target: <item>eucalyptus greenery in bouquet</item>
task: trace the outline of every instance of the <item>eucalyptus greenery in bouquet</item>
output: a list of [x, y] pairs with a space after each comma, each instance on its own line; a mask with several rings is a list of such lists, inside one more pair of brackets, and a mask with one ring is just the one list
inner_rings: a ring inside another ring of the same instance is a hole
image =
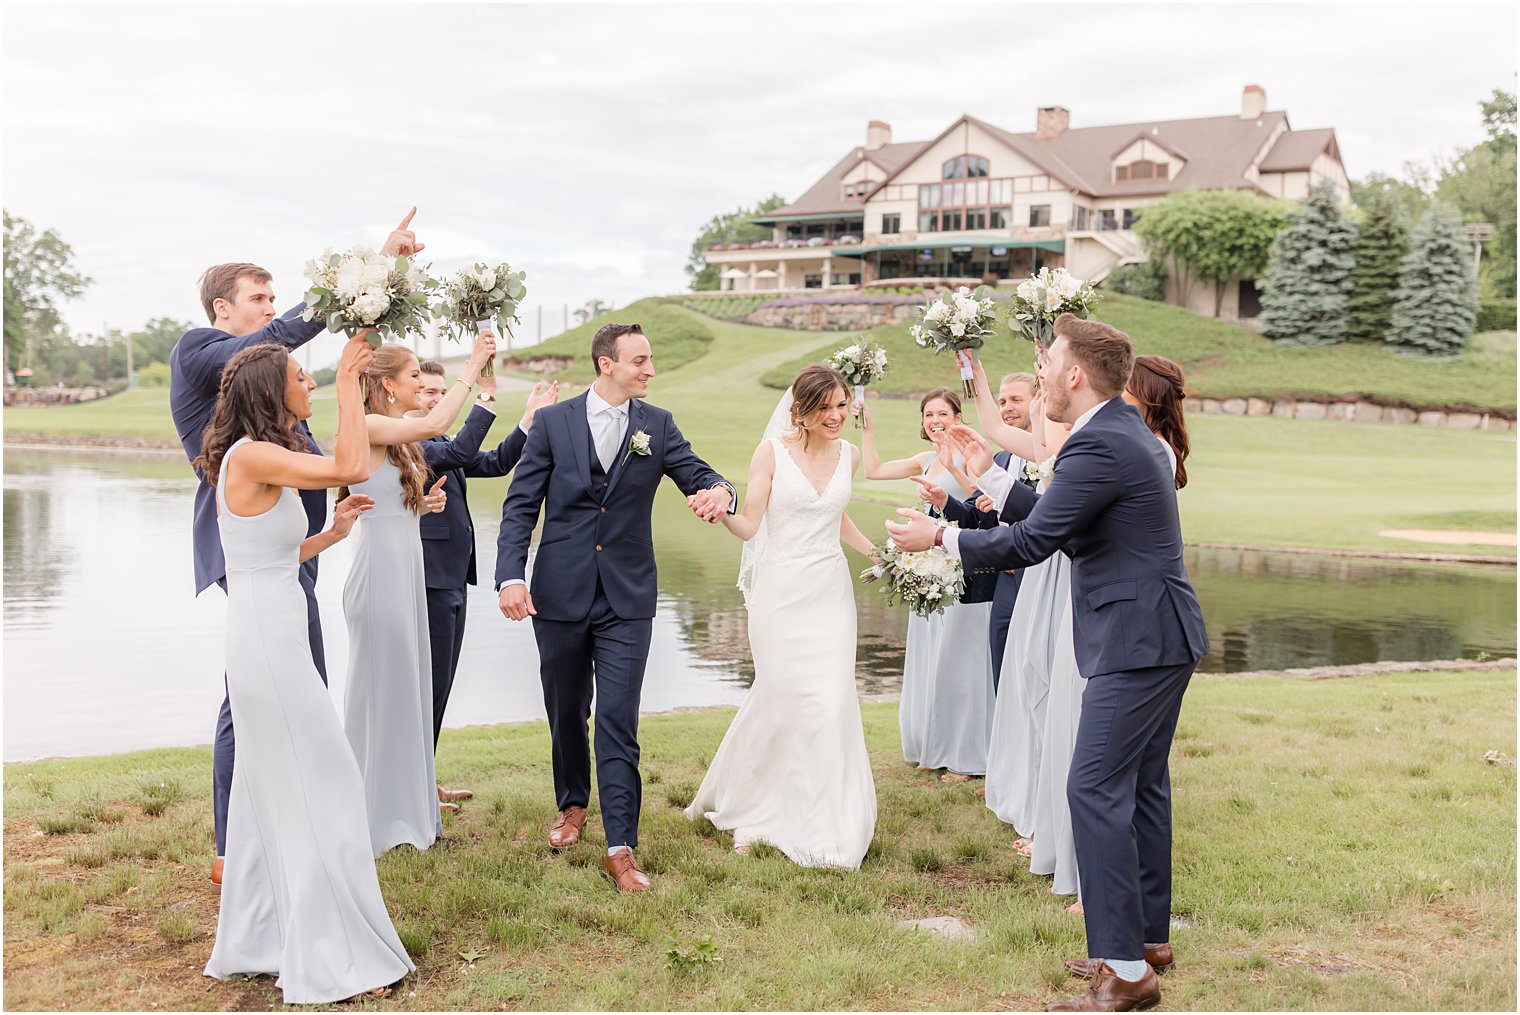
[[[526, 294], [524, 271], [513, 271], [506, 262], [493, 266], [478, 263], [457, 272], [441, 284], [442, 297], [433, 308], [433, 317], [443, 322], [452, 339], [467, 341], [497, 325], [510, 336], [510, 322], [520, 323], [517, 312]], [[488, 362], [482, 373], [489, 376], [494, 373], [494, 362]]]
[[932, 350], [937, 354], [949, 350], [955, 351], [966, 397], [973, 397], [976, 393], [968, 352], [982, 346], [985, 340], [996, 335], [996, 311], [987, 287], [982, 286], [973, 291], [963, 285], [954, 292], [946, 292], [937, 299], [917, 309], [921, 320], [910, 327], [910, 335], [918, 346]]
[[1040, 349], [1047, 349], [1054, 340], [1054, 320], [1063, 313], [1070, 313], [1082, 319], [1088, 318], [1094, 305], [1101, 299], [1101, 295], [1090, 283], [1075, 278], [1065, 268], [1046, 268], [1019, 283], [1011, 300], [1008, 318], [1010, 330], [1033, 342]]
[[965, 580], [961, 562], [950, 556], [941, 546], [922, 551], [904, 551], [889, 539], [877, 546], [874, 556], [881, 562], [862, 573], [860, 577], [867, 582], [880, 580], [882, 592], [890, 603], [906, 605], [912, 612], [926, 618], [933, 613], [942, 613], [946, 607], [958, 601], [965, 591]]
[[860, 335], [856, 342], [835, 352], [829, 359], [829, 364], [835, 369], [853, 386], [854, 402], [852, 413], [858, 427], [863, 426], [864, 412], [864, 387], [882, 377], [889, 366], [886, 350], [873, 340]]
[[311, 284], [304, 298], [307, 305], [301, 314], [304, 320], [324, 319], [328, 330], [352, 336], [361, 330], [372, 329], [371, 344], [379, 345], [381, 336], [400, 339], [407, 331], [420, 329], [428, 314], [429, 294], [438, 283], [427, 275], [425, 266], [410, 258], [379, 253], [362, 246], [338, 253], [326, 250], [321, 257], [307, 262], [304, 274]]

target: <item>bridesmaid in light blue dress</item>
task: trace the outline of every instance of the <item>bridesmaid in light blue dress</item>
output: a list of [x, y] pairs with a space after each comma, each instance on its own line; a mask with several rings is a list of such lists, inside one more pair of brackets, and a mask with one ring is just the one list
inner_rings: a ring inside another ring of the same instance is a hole
[[[909, 615], [901, 701], [899, 711], [903, 758], [925, 770], [945, 769], [943, 781], [962, 781], [987, 771], [987, 752], [992, 727], [993, 685], [987, 636], [992, 603], [956, 603], [927, 618]], [[866, 477], [874, 479], [921, 479], [962, 500], [971, 494], [971, 483], [958, 456], [949, 451], [945, 435], [949, 427], [962, 421], [960, 396], [947, 388], [931, 390], [921, 401], [921, 438], [935, 444], [933, 449], [905, 459], [882, 462], [876, 449], [873, 423], [867, 411], [862, 443]]]
[[441, 510], [442, 479], [431, 492], [425, 489], [428, 472], [419, 441], [442, 434], [453, 425], [484, 365], [494, 353], [494, 337], [488, 333], [478, 339], [469, 362], [441, 401], [425, 415], [409, 418], [403, 414], [421, 408], [421, 372], [417, 358], [405, 345], [380, 345], [365, 375], [365, 420], [372, 470], [368, 480], [351, 488], [374, 499], [375, 507], [359, 523], [354, 556], [343, 597], [350, 652], [344, 707], [345, 730], [362, 774], [374, 856], [404, 843], [424, 851], [443, 833], [434, 769], [431, 659], [419, 518], [423, 510]]

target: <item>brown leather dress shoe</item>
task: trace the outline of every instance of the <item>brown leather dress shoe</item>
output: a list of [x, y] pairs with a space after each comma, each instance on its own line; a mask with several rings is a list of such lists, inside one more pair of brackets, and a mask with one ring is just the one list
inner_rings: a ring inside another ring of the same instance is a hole
[[[1144, 946], [1144, 958], [1158, 976], [1172, 969], [1175, 963], [1173, 953], [1169, 943], [1163, 943]], [[1066, 960], [1066, 968], [1074, 975], [1084, 978], [1091, 978], [1098, 960], [1090, 959]]]
[[1046, 1010], [1051, 1012], [1072, 1011], [1121, 1011], [1144, 1010], [1156, 1007], [1160, 1003], [1161, 995], [1157, 979], [1153, 970], [1147, 967], [1144, 977], [1139, 981], [1131, 982], [1120, 979], [1107, 963], [1099, 963], [1087, 992], [1071, 1000], [1048, 1005]]
[[581, 831], [587, 816], [586, 808], [572, 805], [561, 812], [549, 831], [548, 840], [551, 847], [557, 850], [574, 846], [580, 841]]
[[224, 857], [218, 857], [214, 859], [211, 871], [211, 880], [214, 885], [219, 891], [223, 883], [224, 861]]
[[631, 850], [624, 849], [604, 857], [602, 866], [604, 872], [613, 882], [619, 892], [640, 892], [652, 889], [651, 880], [638, 867]]
[[437, 795], [440, 802], [455, 803], [472, 799], [473, 797], [473, 791], [466, 789], [444, 790], [441, 785], [437, 787]]

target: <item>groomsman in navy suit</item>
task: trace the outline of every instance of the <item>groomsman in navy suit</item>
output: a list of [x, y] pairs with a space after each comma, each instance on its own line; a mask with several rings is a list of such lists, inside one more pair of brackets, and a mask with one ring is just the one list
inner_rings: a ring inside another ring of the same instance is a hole
[[[200, 453], [202, 436], [215, 406], [223, 367], [239, 350], [268, 341], [296, 350], [326, 329], [323, 320], [302, 321], [303, 303], [277, 318], [271, 272], [250, 263], [230, 263], [211, 266], [200, 278], [200, 298], [210, 326], [188, 330], [171, 350], [170, 408], [182, 446], [192, 464]], [[225, 565], [218, 531], [215, 497], [206, 477], [197, 470], [198, 485], [194, 505], [193, 540], [195, 595], [216, 583], [225, 589]], [[213, 808], [216, 848], [211, 880], [219, 887], [225, 851], [227, 814], [235, 752], [235, 740], [229, 699], [224, 696], [216, 728], [213, 759]], [[314, 586], [318, 569], [317, 555], [300, 566], [300, 581], [307, 594], [309, 640], [314, 663], [326, 682], [325, 658]], [[308, 537], [320, 534], [326, 522], [327, 492], [320, 490], [298, 491], [308, 517]], [[408, 256], [422, 249], [409, 226], [415, 207], [387, 239], [380, 252]], [[333, 527], [326, 532], [328, 546], [347, 536], [362, 502], [351, 498], [336, 506]], [[311, 453], [321, 454], [304, 420], [298, 423]]]
[[[916, 511], [900, 510], [906, 521], [886, 523], [893, 540], [909, 551], [941, 545], [966, 566], [1028, 567], [1060, 551], [1070, 555], [1074, 646], [1080, 672], [1087, 680], [1068, 788], [1088, 941], [1088, 959], [1067, 963], [1073, 972], [1093, 981], [1085, 994], [1047, 1009], [1109, 1011], [1152, 1008], [1161, 1001], [1156, 973], [1170, 968], [1171, 822], [1168, 758], [1184, 691], [1208, 644], [1202, 613], [1184, 566], [1173, 469], [1160, 443], [1136, 410], [1121, 400], [1135, 356], [1128, 336], [1105, 324], [1062, 314], [1055, 323], [1056, 338], [1040, 371], [1049, 418], [1074, 426], [1056, 459], [1050, 489], [1041, 497], [1014, 485], [1000, 514], [1009, 525], [986, 531], [943, 528]], [[952, 434], [973, 476], [991, 469], [991, 457], [975, 431], [959, 426]]]
[[[557, 401], [557, 381], [541, 396], [542, 385], [534, 385], [520, 424], [492, 451], [479, 450], [495, 418], [496, 376], [481, 376], [477, 400], [463, 426], [452, 439], [445, 435], [422, 441], [423, 453], [434, 478], [446, 483], [447, 497], [443, 511], [422, 514], [420, 525], [423, 553], [432, 667], [435, 752], [460, 656], [466, 620], [467, 587], [477, 584], [475, 537], [466, 495], [466, 477], [487, 478], [506, 476], [518, 462], [537, 408]], [[421, 414], [425, 415], [442, 399], [447, 387], [444, 366], [434, 360], [421, 362]], [[444, 790], [440, 785], [438, 792], [441, 807], [457, 811], [459, 801], [473, 797], [471, 790]]]
[[[652, 887], [634, 860], [641, 800], [637, 731], [639, 703], [656, 609], [657, 582], [650, 513], [662, 477], [671, 477], [699, 518], [712, 523], [735, 506], [734, 488], [695, 454], [668, 411], [642, 401], [654, 372], [652, 348], [638, 325], [608, 324], [595, 333], [590, 349], [597, 380], [584, 394], [539, 411], [503, 507], [496, 571], [500, 609], [512, 621], [532, 616], [550, 732], [558, 816], [548, 836], [552, 849], [578, 844], [589, 803], [591, 772], [587, 726], [594, 690], [596, 767], [600, 807], [607, 848], [602, 869], [619, 891], [638, 892]], [[544, 520], [530, 590], [525, 580], [531, 537], [542, 509]]]

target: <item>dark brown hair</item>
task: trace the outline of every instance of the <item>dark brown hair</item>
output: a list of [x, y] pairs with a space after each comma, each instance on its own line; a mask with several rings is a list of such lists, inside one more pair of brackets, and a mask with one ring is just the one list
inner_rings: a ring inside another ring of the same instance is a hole
[[1126, 390], [1142, 405], [1142, 414], [1148, 427], [1166, 442], [1176, 454], [1177, 461], [1175, 483], [1177, 490], [1185, 487], [1187, 480], [1185, 462], [1190, 450], [1184, 415], [1184, 375], [1178, 364], [1161, 356], [1143, 355], [1136, 358]]
[[444, 366], [441, 362], [433, 360], [420, 361], [419, 366], [420, 371], [424, 373], [446, 376], [446, 371]]
[[[408, 347], [387, 342], [376, 349], [374, 359], [361, 377], [361, 385], [366, 413], [387, 415], [387, 396], [381, 381], [384, 377], [395, 377], [415, 355]], [[416, 513], [421, 513], [430, 473], [419, 441], [387, 446], [387, 458], [399, 468], [404, 504]], [[343, 487], [338, 494], [339, 501], [349, 494], [348, 487]]]
[[632, 333], [643, 334], [639, 324], [630, 324], [610, 323], [601, 327], [595, 334], [592, 340], [590, 351], [596, 376], [601, 374], [599, 359], [604, 356], [617, 361], [617, 342], [622, 335]]
[[235, 354], [222, 370], [217, 398], [210, 421], [203, 432], [200, 452], [193, 464], [213, 487], [218, 484], [222, 462], [230, 445], [245, 436], [255, 441], [267, 441], [297, 452], [306, 450], [307, 444], [285, 402], [290, 356], [289, 348], [280, 343], [258, 343]]
[[961, 397], [957, 392], [945, 387], [938, 387], [925, 394], [920, 403], [920, 415], [921, 419], [920, 436], [922, 440], [929, 441], [930, 439], [926, 429], [922, 422], [922, 415], [929, 402], [937, 399], [944, 400], [951, 407], [953, 414], [959, 417], [962, 413]]
[[1081, 319], [1070, 313], [1063, 313], [1056, 318], [1054, 325], [1055, 335], [1065, 338], [1075, 360], [1088, 374], [1090, 384], [1097, 394], [1110, 398], [1117, 396], [1125, 389], [1134, 363], [1134, 349], [1128, 334], [1101, 322]]
[[214, 324], [217, 320], [213, 304], [216, 299], [224, 299], [230, 303], [235, 299], [239, 278], [249, 278], [259, 284], [271, 281], [273, 276], [269, 271], [251, 263], [241, 262], [215, 265], [207, 269], [200, 278], [200, 298], [209, 321]]
[[816, 362], [805, 368], [792, 382], [793, 403], [791, 407], [791, 426], [800, 436], [805, 437], [804, 421], [812, 414], [826, 407], [832, 394], [839, 388], [848, 394], [850, 389], [842, 375], [831, 366]]

